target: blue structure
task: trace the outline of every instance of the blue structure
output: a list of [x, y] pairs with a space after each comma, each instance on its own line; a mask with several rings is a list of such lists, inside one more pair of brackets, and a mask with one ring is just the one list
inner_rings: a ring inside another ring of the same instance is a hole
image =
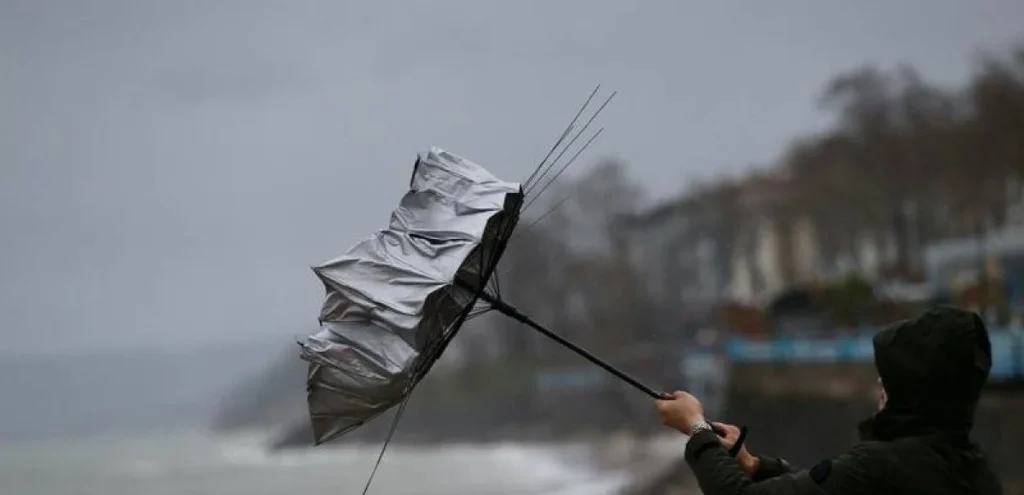
[[[852, 336], [832, 338], [805, 338], [795, 337], [760, 340], [738, 337], [730, 339], [726, 347], [726, 353], [731, 362], [748, 363], [860, 363], [869, 364], [873, 361], [872, 332], [863, 332]], [[1024, 334], [1002, 328], [989, 330], [993, 353], [993, 364], [991, 375], [992, 381], [1004, 381], [1024, 379]]]

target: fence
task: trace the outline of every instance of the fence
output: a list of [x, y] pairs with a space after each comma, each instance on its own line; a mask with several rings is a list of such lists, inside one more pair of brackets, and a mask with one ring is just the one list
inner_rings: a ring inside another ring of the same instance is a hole
[[[792, 363], [797, 364], [826, 363], [869, 363], [873, 360], [872, 331], [864, 331], [856, 334], [830, 338], [779, 338], [768, 340], [760, 340], [741, 337], [735, 337], [729, 340], [726, 346], [726, 354], [733, 363]], [[990, 336], [993, 354], [993, 363], [991, 373], [991, 381], [1007, 381], [1024, 379], [1024, 334], [1018, 329], [991, 329]]]

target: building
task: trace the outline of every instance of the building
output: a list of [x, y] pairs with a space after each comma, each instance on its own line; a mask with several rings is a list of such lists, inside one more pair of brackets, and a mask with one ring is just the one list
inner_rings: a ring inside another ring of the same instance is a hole
[[[794, 215], [789, 209], [790, 184], [784, 177], [774, 173], [756, 173], [738, 186], [734, 199], [736, 205], [733, 212], [737, 219], [734, 225], [733, 241], [730, 246], [731, 276], [727, 296], [732, 300], [748, 304], [763, 305], [794, 281], [797, 270], [815, 271], [813, 265], [809, 267], [806, 260], [797, 261], [794, 250], [795, 245], [813, 252], [816, 248], [813, 236], [814, 232], [802, 218]], [[795, 234], [804, 235], [799, 240]], [[800, 253], [805, 259], [808, 254]]]
[[1016, 227], [995, 232], [983, 237], [954, 239], [933, 244], [925, 248], [924, 259], [926, 282], [936, 290], [942, 292], [956, 292], [983, 281], [993, 283], [1002, 288], [1005, 298], [1010, 305], [1024, 311], [1024, 228]]
[[650, 299], [666, 307], [683, 312], [716, 304], [726, 297], [730, 274], [728, 251], [732, 233], [722, 212], [709, 208], [700, 197], [686, 196], [669, 202], [642, 213], [621, 219], [617, 230], [631, 266], [643, 282], [644, 289]]
[[783, 176], [768, 172], [756, 174], [741, 182], [719, 184], [684, 196], [622, 221], [620, 231], [633, 265], [645, 280], [647, 289], [658, 299], [686, 307], [718, 305], [727, 300], [762, 305], [790, 285], [814, 280], [820, 272], [823, 264], [815, 227], [809, 216], [796, 214], [789, 205], [790, 184]]

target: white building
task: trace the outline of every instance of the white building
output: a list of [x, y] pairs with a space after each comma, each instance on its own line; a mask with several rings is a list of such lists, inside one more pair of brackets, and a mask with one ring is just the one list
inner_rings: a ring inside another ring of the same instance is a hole
[[619, 233], [633, 268], [645, 282], [646, 289], [653, 298], [667, 304], [691, 303], [699, 305], [713, 303], [725, 297], [730, 269], [728, 255], [729, 250], [721, 230], [715, 228], [716, 220], [690, 198], [683, 198], [623, 220], [619, 223]]

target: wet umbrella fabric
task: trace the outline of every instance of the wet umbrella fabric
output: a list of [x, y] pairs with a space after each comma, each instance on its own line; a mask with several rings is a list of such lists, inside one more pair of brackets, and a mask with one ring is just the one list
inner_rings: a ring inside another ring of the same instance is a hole
[[345, 255], [312, 268], [327, 290], [320, 316], [320, 331], [301, 342], [303, 359], [308, 361], [307, 400], [316, 444], [323, 443], [346, 433], [401, 402], [427, 372], [468, 317], [495, 268], [519, 218], [524, 196], [520, 184], [499, 180], [476, 163], [435, 147], [416, 160], [409, 189], [391, 216], [389, 225], [353, 247]]

